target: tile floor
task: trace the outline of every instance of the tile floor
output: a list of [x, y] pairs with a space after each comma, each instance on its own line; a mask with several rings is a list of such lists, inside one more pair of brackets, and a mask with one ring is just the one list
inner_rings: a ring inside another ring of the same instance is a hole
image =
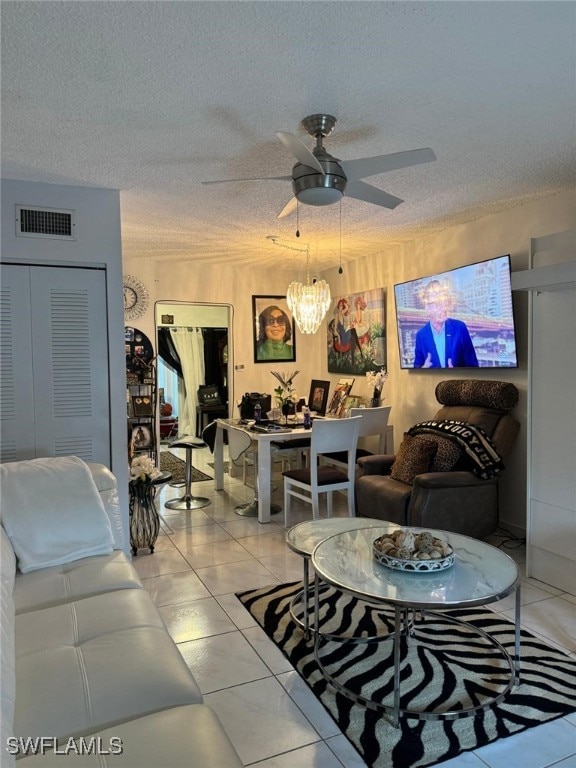
[[[284, 541], [283, 515], [277, 515], [270, 524], [260, 525], [255, 518], [241, 518], [232, 511], [235, 505], [251, 500], [254, 491], [226, 473], [224, 491], [214, 492], [212, 480], [193, 484], [193, 494], [210, 497], [212, 504], [201, 510], [180, 513], [162, 508], [165, 500], [181, 495], [181, 490], [163, 486], [158, 499], [163, 525], [154, 556], [141, 552], [133, 561], [208, 702], [216, 711], [244, 764], [261, 768], [361, 768], [365, 764], [283, 656], [233, 595], [238, 591], [302, 578], [302, 560], [287, 548]], [[445, 768], [576, 768], [576, 712], [565, 718], [550, 722], [441, 764]], [[522, 625], [576, 658], [576, 597], [530, 578], [522, 584]], [[209, 462], [213, 459], [207, 451], [196, 451], [193, 464], [213, 476]], [[295, 511], [291, 524], [310, 518], [310, 508], [302, 502], [302, 511]], [[505, 615], [513, 617], [512, 597], [495, 605]], [[523, 567], [525, 555], [524, 547], [505, 550]], [[282, 477], [276, 477], [275, 501], [281, 501]], [[342, 495], [336, 514], [345, 514], [345, 499]]]

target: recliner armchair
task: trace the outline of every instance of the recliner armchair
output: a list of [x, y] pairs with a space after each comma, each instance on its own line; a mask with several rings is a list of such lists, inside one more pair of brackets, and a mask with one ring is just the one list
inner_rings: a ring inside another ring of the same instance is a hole
[[[394, 455], [370, 456], [358, 459], [360, 474], [355, 484], [357, 514], [409, 526], [446, 530], [478, 538], [485, 538], [496, 530], [499, 518], [498, 503], [499, 474], [487, 479], [481, 479], [467, 469], [460, 469], [463, 463], [459, 451], [450, 459], [451, 448], [447, 437], [430, 446], [429, 435], [423, 434], [419, 448], [424, 446], [423, 471], [418, 472], [417, 461], [412, 466], [414, 477], [404, 476], [404, 481], [394, 478], [402, 475]], [[436, 398], [442, 406], [432, 418], [436, 421], [452, 420], [480, 427], [490, 439], [501, 458], [505, 461], [516, 439], [520, 424], [507, 412], [517, 404], [519, 390], [511, 383], [471, 379], [440, 382], [436, 388]], [[411, 438], [406, 436], [398, 454], [409, 455], [407, 447]]]

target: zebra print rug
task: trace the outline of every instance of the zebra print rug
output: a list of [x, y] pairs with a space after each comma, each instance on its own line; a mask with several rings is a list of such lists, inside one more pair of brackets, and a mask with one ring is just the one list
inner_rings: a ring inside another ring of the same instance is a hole
[[[290, 616], [290, 602], [303, 585], [299, 582], [273, 586], [237, 593], [238, 598], [293, 665], [368, 765], [373, 768], [419, 768], [436, 764], [499, 739], [564, 715], [576, 710], [576, 662], [522, 629], [520, 685], [512, 689], [503, 701], [471, 716], [447, 720], [422, 720], [415, 717], [401, 718], [400, 727], [395, 729], [382, 713], [354, 702], [336, 690], [323, 677], [314, 656], [313, 640], [306, 641], [303, 633]], [[441, 614], [428, 615], [414, 625], [415, 639], [401, 643], [401, 708], [455, 711], [486, 701], [504, 688], [509, 678], [509, 669], [498, 652], [480, 636], [463, 626], [446, 621]], [[391, 704], [393, 689], [392, 642], [343, 643], [329, 640], [322, 643], [321, 658], [326, 669], [356, 693]], [[328, 587], [321, 598], [322, 632], [348, 636], [381, 636], [393, 629], [393, 614]], [[514, 630], [510, 621], [487, 609], [475, 608], [447, 612], [481, 628], [499, 641], [513, 656]]]

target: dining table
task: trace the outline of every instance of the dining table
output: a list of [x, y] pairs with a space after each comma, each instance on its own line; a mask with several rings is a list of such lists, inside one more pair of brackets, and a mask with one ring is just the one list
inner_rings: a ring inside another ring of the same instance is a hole
[[271, 451], [271, 443], [299, 440], [305, 437], [310, 437], [313, 429], [313, 418], [312, 429], [305, 429], [302, 422], [289, 422], [289, 426], [273, 425], [268, 429], [262, 425], [257, 431], [252, 423], [245, 423], [240, 419], [220, 418], [216, 420], [217, 426], [214, 448], [214, 490], [222, 490], [224, 486], [224, 433], [233, 428], [245, 430], [253, 440], [257, 440], [258, 452], [258, 523], [269, 523], [271, 518], [270, 510], [271, 498], [271, 476], [272, 472]]

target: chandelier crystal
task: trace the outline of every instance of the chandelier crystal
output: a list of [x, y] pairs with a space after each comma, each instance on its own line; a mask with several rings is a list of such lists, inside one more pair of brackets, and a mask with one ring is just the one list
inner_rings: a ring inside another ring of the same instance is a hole
[[301, 333], [306, 334], [315, 334], [326, 315], [331, 302], [330, 288], [325, 280], [317, 280], [311, 284], [307, 274], [307, 285], [297, 282], [292, 282], [287, 289], [287, 303], [294, 316], [294, 318]]
[[327, 312], [331, 302], [330, 288], [327, 282], [323, 280], [314, 280], [311, 284], [309, 270], [309, 247], [298, 248], [279, 241], [276, 236], [267, 236], [274, 244], [287, 249], [306, 253], [306, 284], [295, 281], [288, 286], [286, 300], [289, 308], [293, 315], [300, 332], [304, 334], [313, 334], [317, 331]]

